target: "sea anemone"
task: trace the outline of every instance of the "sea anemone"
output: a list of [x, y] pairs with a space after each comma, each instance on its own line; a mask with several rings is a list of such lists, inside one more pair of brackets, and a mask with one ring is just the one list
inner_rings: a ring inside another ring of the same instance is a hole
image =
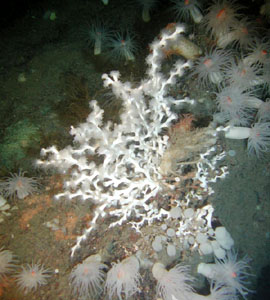
[[108, 268], [106, 265], [101, 263], [101, 258], [99, 254], [93, 255], [88, 257], [81, 263], [74, 267], [71, 273], [70, 278], [71, 285], [73, 290], [73, 294], [78, 294], [80, 298], [83, 297], [93, 297], [97, 295], [97, 294], [101, 292], [105, 276], [104, 269]]
[[237, 252], [233, 250], [229, 250], [225, 258], [221, 260], [216, 259], [216, 263], [215, 276], [214, 280], [219, 283], [227, 286], [239, 293], [245, 298], [251, 290], [244, 286], [249, 283], [247, 280], [251, 273], [249, 272], [250, 268], [250, 260], [246, 255], [242, 260], [237, 260]]
[[191, 19], [196, 23], [200, 23], [203, 17], [202, 13], [201, 12], [201, 4], [196, 0], [171, 0], [174, 4], [172, 7], [172, 9], [176, 15], [177, 19], [179, 19], [186, 22], [190, 20]]
[[51, 272], [50, 269], [45, 269], [43, 265], [37, 264], [32, 263], [21, 267], [21, 271], [16, 274], [15, 279], [20, 289], [27, 293], [33, 290], [36, 290], [40, 285], [44, 285], [47, 284], [47, 279], [52, 275], [48, 274]]
[[257, 99], [252, 93], [251, 91], [247, 91], [242, 87], [237, 86], [234, 85], [223, 88], [220, 92], [216, 93], [216, 99], [219, 110], [226, 116], [227, 121], [229, 121], [231, 125], [235, 125], [248, 126], [252, 120], [252, 111], [256, 108], [261, 104], [261, 100]]
[[193, 290], [190, 284], [194, 281], [193, 277], [189, 275], [189, 267], [178, 264], [173, 268], [168, 271], [162, 263], [156, 262], [152, 269], [152, 273], [154, 277], [158, 282], [157, 293], [161, 295], [164, 300], [168, 300], [177, 299], [181, 300], [184, 299], [192, 299], [193, 294]]
[[230, 127], [226, 133], [225, 132], [225, 137], [231, 139], [248, 139], [248, 153], [254, 155], [254, 154], [259, 158], [264, 153], [269, 151], [270, 143], [270, 122], [260, 122], [253, 124], [252, 128], [246, 127]]
[[122, 262], [113, 264], [112, 268], [111, 268], [107, 274], [105, 286], [110, 300], [116, 294], [120, 300], [122, 299], [121, 294], [123, 293], [126, 299], [133, 295], [135, 293], [139, 291], [139, 287], [138, 287], [141, 277], [139, 271], [139, 261], [134, 255], [123, 260]]
[[233, 27], [238, 23], [238, 17], [242, 16], [237, 11], [242, 7], [235, 4], [235, 1], [223, 0], [219, 0], [213, 4], [208, 8], [208, 12], [205, 16], [203, 21], [205, 25], [207, 30], [216, 38], [220, 38], [230, 32]]
[[205, 55], [197, 59], [194, 64], [193, 70], [191, 74], [198, 76], [198, 81], [200, 85], [204, 87], [208, 87], [209, 85], [214, 84], [218, 86], [216, 87], [221, 87], [222, 82], [224, 79], [224, 67], [228, 65], [231, 60], [231, 52], [222, 50], [220, 49], [214, 48], [209, 51], [205, 53]]
[[5, 197], [12, 197], [16, 196], [20, 199], [23, 199], [29, 195], [32, 194], [40, 189], [40, 185], [35, 178], [26, 177], [23, 175], [27, 172], [23, 172], [20, 170], [18, 174], [14, 173], [10, 173], [11, 177], [5, 179], [7, 180], [0, 182], [0, 190], [2, 190]]
[[255, 154], [258, 158], [264, 153], [269, 151], [270, 143], [270, 122], [258, 122], [253, 125], [250, 129], [249, 137], [248, 138], [248, 153], [251, 154]]
[[103, 22], [99, 21], [94, 21], [91, 25], [89, 30], [87, 34], [87, 42], [92, 46], [94, 46], [94, 55], [98, 55], [102, 53], [103, 50], [107, 48], [109, 40], [111, 36], [111, 32], [108, 28]]
[[150, 11], [154, 8], [158, 1], [159, 0], [137, 0], [137, 1], [142, 7], [142, 18], [144, 22], [149, 22], [151, 19], [150, 15]]
[[250, 47], [253, 43], [254, 38], [257, 32], [255, 27], [253, 23], [247, 18], [245, 17], [240, 20], [235, 22], [232, 26], [229, 32], [226, 33], [222, 35], [218, 36], [217, 43], [218, 47], [224, 48], [228, 45], [232, 43], [234, 46], [238, 46], [241, 48], [245, 48]]
[[241, 60], [237, 63], [232, 61], [229, 65], [228, 64], [225, 70], [225, 76], [229, 84], [238, 86], [241, 88], [246, 89], [250, 89], [255, 86], [260, 84], [263, 83], [263, 79], [260, 75], [260, 69], [258, 65], [254, 64], [251, 65], [243, 62], [243, 60]]
[[245, 286], [250, 282], [246, 281], [251, 274], [249, 271], [250, 267], [249, 264], [250, 260], [246, 255], [242, 260], [237, 260], [237, 254], [235, 250], [227, 251], [225, 259], [216, 259], [214, 264], [207, 264], [203, 263], [199, 264], [198, 269], [198, 273], [200, 273], [207, 277], [213, 281], [215, 285], [220, 286], [224, 286], [231, 290], [235, 296], [238, 292], [244, 298], [252, 291]]
[[[211, 281], [210, 286], [210, 295], [205, 297], [206, 299], [215, 300], [238, 300], [238, 298], [234, 290], [231, 288], [225, 285], [214, 282], [216, 281]], [[194, 300], [196, 300], [195, 298]], [[198, 298], [197, 300], [199, 300]]]
[[110, 54], [111, 58], [116, 60], [117, 61], [125, 60], [126, 61], [133, 61], [135, 60], [135, 56], [138, 50], [138, 46], [136, 41], [135, 38], [135, 34], [130, 32], [131, 31], [121, 31], [119, 32], [115, 32], [115, 34], [111, 37], [110, 42]]
[[249, 52], [245, 58], [244, 57], [244, 62], [247, 64], [257, 64], [264, 65], [268, 60], [269, 62], [270, 55], [269, 57], [270, 49], [270, 42], [267, 40], [261, 40], [257, 38], [253, 40], [253, 42], [248, 47], [248, 52]]
[[262, 70], [263, 86], [264, 90], [265, 88], [265, 93], [270, 93], [270, 59], [268, 59], [263, 65]]
[[270, 98], [267, 98], [265, 102], [261, 102], [263, 103], [259, 106], [256, 118], [261, 122], [263, 122], [270, 121]]
[[7, 250], [3, 250], [3, 248], [1, 248], [0, 251], [0, 281], [5, 275], [5, 274], [9, 273], [13, 270], [14, 266], [15, 268], [14, 261], [15, 263], [14, 256], [11, 251]]

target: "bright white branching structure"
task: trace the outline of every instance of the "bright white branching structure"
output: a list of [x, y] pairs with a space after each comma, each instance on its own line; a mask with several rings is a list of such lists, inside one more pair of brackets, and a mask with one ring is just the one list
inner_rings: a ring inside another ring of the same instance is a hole
[[[177, 77], [183, 75], [185, 68], [190, 67], [189, 62], [177, 61], [168, 75], [164, 76], [161, 72], [161, 65], [164, 54], [162, 50], [168, 42], [172, 43], [184, 30], [183, 26], [176, 25], [174, 30], [164, 30], [159, 37], [151, 44], [151, 53], [146, 60], [148, 66], [146, 79], [134, 87], [129, 82], [121, 83], [119, 72], [114, 71], [109, 74], [103, 74], [104, 86], [111, 88], [116, 97], [123, 100], [124, 111], [120, 117], [120, 124], [102, 123], [103, 111], [95, 100], [90, 102], [92, 111], [89, 115], [86, 122], [81, 124], [76, 128], [72, 127], [70, 132], [74, 139], [74, 146], [69, 146], [62, 150], [58, 150], [53, 146], [47, 149], [42, 149], [43, 160], [38, 160], [37, 164], [46, 167], [54, 167], [64, 173], [70, 172], [70, 179], [65, 182], [65, 191], [55, 196], [59, 198], [90, 200], [97, 204], [94, 216], [89, 227], [77, 241], [76, 245], [72, 249], [72, 255], [95, 226], [97, 219], [108, 214], [118, 219], [109, 226], [120, 225], [132, 216], [136, 217], [136, 221], [130, 223], [138, 231], [145, 222], [151, 223], [157, 219], [161, 219], [163, 213], [168, 214], [165, 210], [159, 210], [148, 200], [162, 189], [162, 176], [159, 170], [159, 166], [162, 156], [168, 145], [168, 136], [164, 135], [164, 129], [168, 128], [177, 117], [170, 108], [183, 102], [193, 103], [193, 101], [187, 98], [179, 100], [168, 96], [168, 88], [175, 84]], [[87, 160], [89, 156], [102, 159], [102, 163], [98, 164], [91, 160]], [[107, 211], [111, 207], [115, 208]]]

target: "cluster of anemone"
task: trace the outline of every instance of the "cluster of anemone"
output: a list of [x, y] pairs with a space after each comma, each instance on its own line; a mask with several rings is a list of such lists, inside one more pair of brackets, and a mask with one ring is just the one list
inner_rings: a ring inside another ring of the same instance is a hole
[[[249, 261], [246, 257], [241, 260], [237, 260], [237, 255], [234, 250], [229, 250], [224, 259], [217, 259], [215, 264], [200, 264], [197, 271], [210, 279], [210, 293], [207, 297], [196, 293], [193, 287], [195, 281], [194, 277], [190, 275], [190, 266], [179, 264], [168, 270], [163, 263], [159, 262], [154, 263], [152, 267], [152, 274], [157, 283], [157, 296], [161, 296], [163, 300], [170, 300], [174, 299], [181, 300], [202, 300], [206, 299], [217, 300], [236, 300], [239, 294], [245, 297], [251, 291], [246, 286], [249, 275]], [[111, 269], [106, 273], [107, 266], [101, 262], [101, 257], [97, 254], [89, 257], [73, 268], [70, 278], [71, 285], [74, 295], [78, 295], [81, 298], [94, 297], [101, 296], [103, 289], [108, 299], [127, 299], [139, 293], [142, 280], [140, 273], [140, 264], [139, 259], [135, 256], [128, 257], [117, 263], [112, 263]]]
[[103, 287], [110, 300], [116, 296], [120, 299], [122, 299], [122, 294], [126, 300], [127, 299], [140, 290], [139, 285], [141, 277], [139, 271], [140, 267], [138, 259], [134, 256], [128, 257], [117, 263], [113, 263], [111, 268], [108, 272], [106, 277], [105, 271], [108, 267], [101, 262], [101, 258], [99, 254], [87, 257], [84, 261], [73, 268], [70, 277], [70, 281], [73, 293], [73, 294], [83, 298], [88, 297], [95, 297], [102, 293]]
[[191, 276], [189, 267], [184, 265], [179, 264], [168, 270], [162, 263], [156, 262], [152, 269], [152, 274], [158, 283], [157, 290], [158, 295], [161, 295], [163, 300], [169, 300], [173, 299], [182, 300], [188, 299], [193, 300], [202, 300], [206, 299], [217, 300], [237, 300], [240, 294], [244, 299], [252, 291], [245, 286], [248, 284], [248, 279], [251, 274], [249, 272], [249, 260], [246, 256], [241, 260], [237, 260], [237, 255], [234, 250], [227, 251], [227, 256], [222, 260], [217, 259], [215, 264], [209, 264], [201, 263], [198, 267], [198, 272], [208, 278], [210, 282], [210, 294], [207, 296], [197, 294], [192, 287], [192, 285], [196, 279]]
[[[191, 74], [203, 88], [211, 89], [216, 99], [217, 107], [220, 113], [222, 123], [227, 123], [230, 127], [225, 136], [228, 138], [239, 139], [247, 139], [247, 148], [249, 154], [254, 154], [258, 157], [269, 150], [270, 144], [269, 127], [270, 111], [265, 109], [270, 105], [260, 98], [258, 91], [263, 91], [262, 97], [270, 92], [270, 43], [269, 39], [261, 38], [252, 20], [244, 16], [245, 8], [239, 5], [234, 0], [219, 0], [211, 4], [202, 20], [202, 24], [215, 42], [215, 47], [211, 46], [211, 50], [206, 50], [203, 56], [194, 61], [194, 66]], [[265, 111], [262, 118], [261, 119], [262, 111]]]
[[119, 62], [120, 61], [134, 61], [139, 49], [135, 34], [132, 30], [126, 29], [116, 30], [112, 30], [109, 25], [105, 22], [99, 20], [92, 22], [86, 36], [87, 43], [94, 49], [94, 55], [104, 55], [108, 56], [111, 60]]
[[51, 275], [51, 270], [44, 267], [44, 265], [38, 263], [34, 263], [28, 264], [24, 266], [18, 266], [14, 254], [10, 250], [6, 250], [0, 249], [0, 285], [6, 276], [10, 275], [14, 278], [17, 285], [19, 289], [23, 291], [26, 294], [40, 288], [40, 286], [47, 284], [48, 279]]

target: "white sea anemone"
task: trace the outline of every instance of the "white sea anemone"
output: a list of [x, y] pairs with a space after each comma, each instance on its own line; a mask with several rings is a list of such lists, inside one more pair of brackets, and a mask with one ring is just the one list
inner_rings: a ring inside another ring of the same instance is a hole
[[5, 274], [9, 273], [13, 270], [14, 266], [15, 268], [14, 261], [15, 263], [14, 256], [11, 251], [7, 250], [3, 250], [3, 249], [4, 248], [0, 249], [0, 281], [5, 275]]
[[107, 47], [108, 46], [108, 42], [111, 36], [111, 32], [107, 25], [99, 20], [95, 20], [97, 21], [93, 21], [87, 33], [87, 42], [92, 46], [94, 46], [94, 55], [100, 55]]
[[251, 127], [239, 127], [235, 126], [229, 127], [226, 133], [225, 132], [225, 137], [231, 139], [248, 139], [248, 153], [252, 155], [254, 155], [254, 154], [259, 158], [261, 157], [263, 153], [268, 152], [270, 148], [270, 122], [260, 122], [253, 124], [254, 125], [250, 128]]
[[45, 269], [43, 265], [37, 264], [32, 263], [21, 267], [21, 271], [16, 274], [15, 279], [20, 289], [24, 291], [26, 293], [30, 292], [32, 290], [36, 290], [40, 285], [44, 285], [47, 284], [47, 279], [52, 275], [48, 274], [51, 272], [50, 269]]
[[259, 123], [256, 123], [251, 127], [249, 136], [248, 141], [248, 153], [250, 154], [254, 154], [258, 157], [259, 157], [264, 153], [269, 151], [270, 143], [270, 122], [261, 122], [263, 123], [257, 122]]
[[266, 102], [262, 102], [258, 109], [257, 115], [257, 119], [261, 122], [263, 122], [270, 121], [270, 98], [268, 98], [264, 101]]
[[242, 260], [237, 260], [237, 252], [233, 250], [229, 250], [225, 259], [220, 260], [216, 259], [216, 274], [215, 281], [227, 286], [233, 289], [237, 292], [241, 294], [244, 299], [251, 290], [245, 286], [249, 283], [247, 279], [251, 276], [250, 269], [250, 260], [246, 255]]
[[152, 269], [153, 276], [158, 282], [157, 293], [161, 295], [164, 300], [170, 300], [175, 299], [179, 300], [186, 299], [191, 299], [194, 295], [192, 288], [190, 284], [194, 281], [193, 277], [189, 273], [189, 267], [178, 264], [173, 268], [168, 271], [162, 263], [155, 263]]
[[251, 45], [249, 45], [248, 50], [249, 51], [248, 55], [244, 58], [244, 62], [247, 64], [257, 64], [264, 65], [268, 60], [269, 62], [270, 43], [268, 40], [260, 40], [257, 38], [258, 39], [254, 39]]
[[210, 31], [213, 36], [217, 38], [223, 38], [221, 37], [226, 35], [238, 22], [238, 17], [242, 16], [238, 11], [242, 7], [234, 3], [236, 2], [232, 0], [219, 0], [214, 2], [208, 9], [208, 13], [204, 16], [204, 22], [206, 26], [207, 31]]
[[10, 173], [11, 177], [6, 178], [6, 180], [0, 182], [0, 190], [2, 190], [5, 197], [12, 197], [16, 196], [20, 199], [23, 199], [29, 195], [39, 190], [40, 186], [40, 185], [35, 178], [26, 177], [23, 175], [27, 172], [23, 172], [20, 170], [18, 174], [14, 173]]
[[244, 63], [242, 59], [238, 63], [234, 62], [231, 63], [226, 66], [225, 72], [225, 76], [227, 79], [229, 84], [238, 86], [243, 89], [251, 89], [256, 85], [263, 83], [263, 79], [262, 78], [259, 74], [260, 74], [260, 69], [258, 65], [253, 64], [251, 65], [247, 63]]
[[204, 56], [201, 57], [196, 60], [191, 75], [195, 75], [198, 76], [198, 80], [199, 84], [203, 87], [207, 87], [212, 84], [214, 84], [220, 87], [222, 82], [225, 79], [224, 72], [225, 67], [229, 65], [232, 56], [230, 51], [226, 51], [219, 49], [215, 48], [206, 52]]
[[131, 296], [135, 293], [139, 291], [139, 284], [141, 277], [139, 271], [139, 261], [134, 255], [123, 260], [122, 262], [114, 264], [108, 273], [105, 285], [109, 298], [111, 300], [116, 293], [118, 299], [122, 300], [121, 294], [125, 295], [125, 300]]
[[238, 300], [238, 298], [235, 292], [232, 288], [222, 284], [217, 283], [213, 281], [211, 281], [210, 288], [210, 295], [205, 297], [205, 299], [214, 300]]
[[[216, 259], [215, 264], [205, 264], [203, 263], [198, 266], [198, 272], [202, 274], [212, 280], [217, 287], [220, 286], [220, 287], [224, 286], [228, 288], [226, 293], [232, 293], [236, 295], [237, 293], [241, 294], [244, 299], [251, 290], [246, 287], [248, 283], [248, 278], [251, 274], [249, 271], [250, 267], [249, 264], [250, 260], [246, 255], [242, 260], [237, 260], [237, 254], [234, 250], [230, 250], [224, 259]], [[220, 288], [215, 288], [214, 291], [218, 292]]]
[[137, 53], [138, 49], [138, 45], [135, 39], [135, 34], [129, 31], [121, 31], [119, 32], [115, 32], [111, 39], [109, 44], [110, 50], [109, 54], [111, 58], [116, 60], [117, 61], [125, 60], [126, 61], [135, 61], [135, 56]]
[[220, 92], [216, 93], [216, 98], [218, 107], [220, 111], [224, 114], [231, 125], [236, 125], [246, 126], [250, 123], [252, 116], [252, 111], [262, 102], [254, 96], [251, 91], [247, 91], [242, 87], [237, 86], [232, 84], [232, 86], [228, 86], [222, 89]]
[[172, 7], [172, 9], [176, 15], [177, 19], [179, 19], [186, 22], [190, 20], [191, 19], [196, 23], [200, 23], [203, 17], [201, 10], [201, 4], [196, 0], [171, 0], [174, 4]]
[[149, 22], [151, 19], [150, 15], [150, 11], [157, 5], [158, 1], [156, 0], [137, 0], [137, 2], [141, 5], [143, 10], [142, 11], [142, 18], [144, 22]]
[[99, 254], [93, 255], [88, 257], [81, 263], [74, 267], [71, 273], [70, 278], [70, 282], [73, 290], [73, 294], [77, 294], [81, 297], [93, 297], [97, 295], [97, 294], [101, 292], [105, 276], [104, 269], [108, 268], [106, 265], [101, 263], [101, 258]]
[[217, 44], [219, 47], [224, 48], [231, 43], [235, 46], [237, 46], [241, 48], [245, 48], [251, 46], [256, 35], [256, 30], [253, 23], [247, 18], [245, 17], [240, 20], [234, 23], [230, 31], [218, 37]]

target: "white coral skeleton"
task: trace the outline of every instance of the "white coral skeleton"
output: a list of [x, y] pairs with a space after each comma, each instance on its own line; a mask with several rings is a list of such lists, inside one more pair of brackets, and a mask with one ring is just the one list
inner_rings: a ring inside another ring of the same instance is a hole
[[[161, 73], [162, 60], [165, 56], [163, 50], [168, 43], [173, 43], [184, 31], [183, 26], [176, 24], [174, 29], [166, 29], [161, 32], [160, 37], [151, 44], [151, 53], [146, 60], [148, 67], [146, 73], [148, 77], [135, 87], [129, 82], [121, 82], [119, 71], [113, 71], [109, 74], [103, 74], [104, 86], [111, 88], [116, 97], [123, 100], [124, 111], [120, 117], [120, 124], [102, 123], [103, 111], [95, 100], [90, 102], [91, 111], [86, 122], [81, 124], [76, 128], [72, 127], [70, 133], [74, 138], [74, 145], [58, 151], [55, 146], [42, 150], [43, 159], [36, 162], [43, 167], [55, 167], [63, 173], [70, 172], [70, 179], [65, 182], [65, 191], [55, 196], [59, 198], [90, 200], [97, 204], [93, 218], [84, 234], [77, 238], [77, 243], [72, 249], [71, 256], [95, 226], [97, 219], [106, 215], [117, 217], [116, 221], [110, 224], [110, 227], [120, 225], [130, 219], [131, 215], [136, 217], [136, 221], [129, 222], [138, 232], [144, 223], [151, 224], [154, 220], [161, 219], [163, 214], [169, 214], [164, 210], [158, 210], [149, 199], [155, 196], [162, 188], [162, 176], [160, 170], [160, 163], [163, 155], [168, 146], [168, 136], [164, 135], [164, 130], [170, 127], [173, 121], [177, 119], [177, 115], [171, 110], [171, 105], [178, 105], [184, 102], [193, 103], [191, 99], [175, 99], [168, 95], [168, 88], [175, 84], [178, 77], [183, 75], [185, 69], [190, 67], [189, 62], [177, 61], [167, 76]], [[98, 164], [93, 160], [87, 160], [89, 156], [96, 158], [102, 158], [103, 162]], [[200, 167], [199, 181], [202, 176], [202, 167]]]

